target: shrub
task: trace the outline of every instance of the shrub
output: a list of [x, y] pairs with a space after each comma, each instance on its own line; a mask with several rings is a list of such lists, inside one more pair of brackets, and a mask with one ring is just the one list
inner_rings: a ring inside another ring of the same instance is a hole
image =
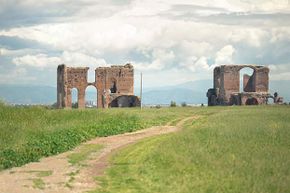
[[57, 102], [53, 103], [50, 107], [50, 109], [57, 109]]
[[0, 98], [0, 107], [3, 106], [7, 105], [6, 104], [4, 100]]
[[182, 107], [186, 107], [187, 105], [187, 103], [186, 102], [182, 102], [181, 105]]
[[176, 107], [177, 106], [175, 101], [171, 101], [170, 106], [171, 107]]
[[72, 108], [78, 108], [78, 102], [74, 102], [76, 103], [72, 103]]

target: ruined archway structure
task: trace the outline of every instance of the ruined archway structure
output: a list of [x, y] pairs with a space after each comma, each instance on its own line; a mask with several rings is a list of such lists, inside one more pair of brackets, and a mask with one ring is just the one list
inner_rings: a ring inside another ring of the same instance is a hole
[[[264, 66], [252, 65], [222, 65], [214, 68], [214, 88], [209, 89], [207, 93], [208, 101], [208, 106], [221, 105], [237, 105], [258, 104], [267, 104], [267, 99], [271, 96], [269, 93], [269, 68]], [[247, 75], [243, 75], [243, 92], [239, 92], [240, 90], [240, 70], [247, 67], [254, 69], [252, 76]]]
[[[127, 64], [123, 66], [99, 67], [95, 69], [95, 82], [87, 82], [88, 71], [89, 67], [68, 67], [63, 64], [58, 66], [57, 71], [57, 104], [58, 108], [71, 108], [72, 104], [71, 90], [75, 87], [78, 91], [78, 108], [85, 108], [85, 91], [87, 87], [91, 85], [97, 88], [97, 108], [108, 108], [112, 101], [117, 98], [121, 96], [127, 96], [129, 97], [134, 96], [134, 69], [131, 64]], [[127, 105], [119, 105], [124, 107]]]

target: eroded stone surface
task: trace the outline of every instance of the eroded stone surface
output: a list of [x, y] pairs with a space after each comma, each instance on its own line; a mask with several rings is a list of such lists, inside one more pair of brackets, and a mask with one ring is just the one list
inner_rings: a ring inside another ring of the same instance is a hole
[[[90, 83], [87, 81], [88, 67], [68, 67], [64, 64], [58, 66], [57, 73], [57, 104], [58, 108], [72, 108], [72, 99], [71, 92], [74, 87], [78, 90], [78, 108], [85, 108], [85, 91], [88, 86], [93, 85], [97, 90], [97, 104], [98, 108], [106, 108], [111, 107], [111, 103], [117, 98], [121, 96], [126, 96], [135, 97], [134, 94], [134, 69], [131, 64], [127, 64], [123, 66], [99, 67], [95, 69], [95, 82]], [[124, 103], [119, 106], [126, 106]]]
[[[269, 68], [264, 66], [252, 65], [222, 65], [214, 68], [214, 88], [209, 89], [207, 93], [208, 101], [208, 106], [221, 105], [251, 105], [266, 104], [269, 98], [273, 98], [272, 97], [269, 92]], [[247, 75], [243, 75], [243, 85], [244, 87], [242, 92], [240, 92], [240, 70], [247, 67], [253, 69], [253, 73], [251, 76]], [[277, 99], [273, 101], [278, 101]]]

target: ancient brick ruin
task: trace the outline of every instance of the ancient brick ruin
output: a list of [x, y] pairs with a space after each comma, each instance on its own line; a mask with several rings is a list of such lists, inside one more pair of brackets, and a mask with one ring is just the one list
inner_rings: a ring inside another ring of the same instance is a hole
[[72, 108], [72, 99], [71, 92], [74, 87], [78, 90], [78, 108], [85, 108], [85, 91], [88, 86], [94, 86], [97, 90], [97, 108], [120, 107], [125, 107], [140, 106], [140, 101], [138, 97], [134, 96], [134, 69], [131, 64], [127, 64], [123, 66], [99, 67], [95, 69], [95, 82], [87, 82], [88, 72], [89, 67], [67, 67], [63, 64], [58, 66], [57, 73], [57, 104], [58, 108]]
[[[271, 96], [269, 92], [269, 68], [264, 66], [250, 65], [224, 65], [214, 68], [214, 88], [208, 89], [207, 95], [208, 99], [208, 106], [223, 105], [250, 105], [267, 104], [269, 98], [273, 98], [274, 103], [283, 103], [283, 98], [276, 96]], [[253, 74], [250, 76], [246, 74], [243, 75], [243, 90], [244, 91], [240, 92], [240, 70], [247, 67], [253, 69]]]

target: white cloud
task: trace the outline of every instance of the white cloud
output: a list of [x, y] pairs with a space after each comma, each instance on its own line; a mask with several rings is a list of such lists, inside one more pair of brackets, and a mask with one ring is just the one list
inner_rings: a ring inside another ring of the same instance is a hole
[[258, 0], [260, 1], [249, 1], [247, 2], [249, 7], [250, 7], [252, 11], [289, 11], [290, 9], [289, 1], [287, 0], [266, 0], [268, 1], [262, 0]]
[[[276, 48], [277, 55], [287, 55], [289, 46], [285, 46], [290, 40], [290, 25], [281, 27], [264, 21], [262, 17], [259, 21], [264, 26], [236, 22], [229, 24], [214, 21], [198, 20], [202, 17], [212, 16], [213, 18], [222, 12], [226, 18], [219, 18], [222, 20], [230, 17], [230, 13], [236, 13], [237, 17], [244, 16], [248, 18], [247, 22], [251, 23], [251, 14], [273, 13], [273, 18], [279, 16], [275, 13], [289, 13], [289, 4], [285, 1], [265, 1], [259, 0], [255, 1], [199, 0], [194, 1], [188, 0], [164, 0], [156, 1], [150, 0], [121, 1], [104, 1], [83, 0], [78, 2], [65, 0], [47, 1], [41, 3], [30, 0], [22, 3], [22, 7], [38, 8], [45, 5], [49, 6], [47, 11], [54, 11], [53, 7], [59, 2], [67, 11], [69, 7], [80, 7], [73, 13], [69, 13], [71, 18], [67, 21], [60, 20], [56, 22], [42, 22], [31, 25], [18, 25], [8, 29], [0, 30], [0, 35], [33, 40], [44, 44], [56, 52], [41, 50], [37, 52], [18, 51], [5, 49], [0, 50], [1, 56], [11, 57], [14, 64], [19, 68], [33, 67], [38, 68], [54, 68], [61, 63], [65, 63], [69, 66], [87, 66], [91, 67], [102, 66], [112, 63], [122, 64], [126, 61], [132, 62], [136, 70], [150, 73], [152, 83], [157, 80], [156, 72], [173, 71], [178, 75], [189, 78], [189, 75], [183, 76], [185, 71], [197, 79], [202, 79], [212, 74], [213, 64], [242, 63], [254, 60], [259, 62], [266, 63], [272, 47]], [[191, 14], [191, 8], [200, 18], [186, 19], [178, 16]], [[285, 71], [290, 71], [286, 56], [282, 62], [279, 56], [275, 64], [287, 63]], [[168, 17], [174, 5], [180, 6], [181, 10], [172, 13], [174, 17]], [[184, 9], [189, 5], [194, 5], [189, 9]], [[270, 73], [280, 73], [274, 70]]]
[[285, 71], [287, 72], [283, 72], [276, 74], [272, 74], [271, 72], [270, 76], [270, 80], [290, 80], [289, 76], [290, 78], [290, 72]]
[[270, 70], [270, 76], [271, 80], [290, 80], [290, 74], [289, 69], [290, 63], [286, 64], [284, 64], [274, 65], [272, 64], [268, 66]]
[[232, 64], [233, 62], [233, 55], [235, 51], [235, 48], [231, 45], [227, 45], [225, 46], [220, 50], [216, 53], [215, 63], [220, 65], [223, 64]]
[[144, 71], [157, 70], [161, 70], [165, 68], [166, 66], [171, 65], [175, 57], [174, 52], [172, 51], [168, 51], [160, 49], [157, 49], [153, 51], [153, 62], [149, 63], [145, 62], [145, 63], [136, 62], [132, 62], [137, 70]]
[[4, 48], [0, 48], [0, 56], [6, 56], [11, 54], [11, 50], [6, 49]]
[[205, 70], [209, 70], [210, 68], [210, 67], [207, 62], [207, 58], [206, 57], [202, 57], [198, 59], [195, 63], [195, 65], [200, 67]]
[[204, 56], [199, 57], [193, 56], [191, 56], [187, 58], [186, 59], [182, 64], [181, 62], [180, 66], [182, 66], [194, 73], [198, 74], [200, 77], [198, 78], [204, 79], [204, 77], [200, 76], [202, 74], [211, 74], [213, 69], [215, 66], [216, 65], [211, 65], [208, 63], [208, 59]]
[[48, 57], [47, 55], [43, 54], [40, 54], [36, 55], [26, 55], [21, 57], [17, 57], [13, 59], [13, 63], [17, 65], [18, 66], [28, 66], [37, 67], [41, 68], [54, 65], [60, 63], [60, 58], [56, 57]]
[[16, 36], [21, 38], [34, 40], [43, 43], [51, 45], [56, 49], [71, 51], [77, 51], [84, 50], [88, 52], [96, 51], [101, 52], [111, 51], [126, 50], [132, 49], [138, 45], [146, 45], [151, 43], [154, 36], [155, 30], [153, 29], [140, 28], [128, 23], [124, 23], [118, 18], [112, 18], [110, 19], [98, 19], [81, 22], [58, 24], [46, 24], [30, 27], [15, 28], [7, 31], [0, 31], [0, 35], [9, 36], [11, 37]]
[[4, 48], [0, 48], [0, 56], [3, 56], [1, 57], [5, 56], [5, 57], [9, 56], [13, 56], [22, 55], [33, 50], [29, 49], [23, 49], [13, 50]]
[[278, 43], [279, 41], [281, 42], [290, 41], [290, 28], [288, 27], [282, 27], [278, 29], [276, 28], [272, 29], [271, 31], [270, 42], [273, 43]]
[[198, 57], [200, 57], [206, 55], [210, 55], [212, 54], [214, 49], [214, 45], [210, 44], [209, 42], [203, 41], [199, 41], [193, 40], [195, 41], [189, 41], [185, 40], [179, 43], [180, 48], [179, 49], [179, 50], [182, 54], [189, 55], [193, 55], [193, 54]]
[[241, 12], [257, 12], [276, 11], [274, 12], [281, 11], [286, 11], [290, 9], [288, 0], [254, 0], [256, 1], [248, 0], [233, 0], [229, 1], [223, 0], [215, 0], [209, 5], [215, 6], [222, 7], [232, 11]]
[[20, 66], [27, 66], [41, 68], [56, 68], [57, 65], [61, 64], [65, 64], [69, 66], [85, 66], [89, 67], [96, 68], [96, 66], [107, 66], [106, 61], [103, 59], [97, 59], [93, 57], [80, 53], [78, 53], [70, 52], [64, 51], [60, 57], [49, 57], [48, 55], [44, 54], [30, 55], [26, 55], [19, 57], [17, 57], [12, 60], [15, 65]]
[[121, 15], [126, 16], [140, 17], [141, 16], [154, 16], [162, 12], [170, 9], [170, 3], [166, 2], [158, 1], [148, 1], [140, 0], [136, 0], [131, 4], [130, 9], [127, 10], [122, 12]]
[[269, 41], [269, 40], [271, 36], [270, 32], [263, 29], [253, 28], [244, 28], [243, 30], [239, 29], [236, 29], [232, 30], [229, 38], [232, 42], [237, 43], [245, 43], [253, 47], [260, 47], [264, 41]]
[[0, 79], [0, 83], [3, 84], [11, 83], [6, 80], [13, 80], [10, 82], [21, 83], [28, 81], [33, 81], [37, 80], [37, 78], [32, 76], [27, 75], [27, 71], [26, 68], [22, 67], [15, 69], [9, 73], [3, 74], [1, 74]]
[[65, 50], [62, 55], [60, 59], [61, 59], [61, 63], [64, 63], [70, 66], [86, 66], [95, 68], [97, 66], [108, 66], [108, 65], [104, 59], [99, 58], [95, 58], [82, 53], [66, 52]]

